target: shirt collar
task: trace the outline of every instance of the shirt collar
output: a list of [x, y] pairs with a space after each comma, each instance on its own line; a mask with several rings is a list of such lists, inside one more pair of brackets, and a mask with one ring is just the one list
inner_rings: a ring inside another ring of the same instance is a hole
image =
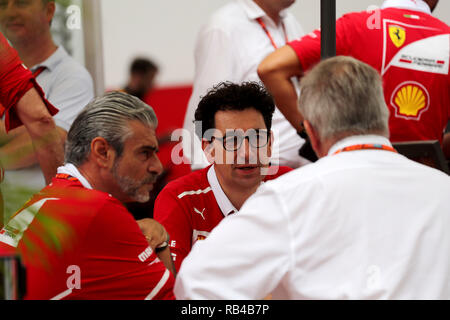
[[382, 136], [376, 135], [355, 135], [357, 136], [353, 136], [347, 137], [341, 140], [336, 143], [329, 149], [328, 156], [332, 155], [337, 151], [343, 148], [348, 147], [353, 145], [366, 144], [380, 144], [388, 146], [392, 146], [389, 140], [386, 138]]
[[[264, 11], [264, 10], [259, 7], [253, 0], [236, 0], [242, 7], [250, 20], [254, 20], [258, 18], [265, 17], [269, 19], [270, 19]], [[281, 20], [285, 18], [287, 14], [287, 9], [283, 9], [280, 13]]]
[[225, 217], [229, 215], [238, 211], [233, 205], [224, 192], [219, 182], [213, 164], [209, 169], [207, 174], [207, 178], [212, 190], [220, 209]]
[[65, 165], [58, 168], [57, 171], [58, 174], [67, 174], [73, 177], [78, 179], [83, 186], [88, 189], [93, 189], [93, 188], [87, 180], [79, 171], [73, 164], [69, 163], [65, 164]]
[[389, 8], [400, 8], [423, 12], [428, 14], [431, 15], [431, 10], [429, 6], [422, 0], [385, 0], [381, 7], [382, 9]]
[[41, 67], [45, 67], [51, 71], [66, 57], [68, 56], [67, 52], [65, 50], [62, 46], [59, 46], [55, 52], [48, 58], [44, 61], [32, 67], [31, 70], [33, 72], [39, 68]]

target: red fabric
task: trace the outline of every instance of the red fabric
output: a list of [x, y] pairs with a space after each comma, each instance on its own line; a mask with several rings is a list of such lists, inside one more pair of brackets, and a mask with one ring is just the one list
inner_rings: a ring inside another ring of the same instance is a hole
[[[154, 109], [158, 119], [158, 127], [156, 131], [158, 137], [170, 136], [173, 130], [183, 128], [183, 124], [188, 102], [192, 92], [192, 85], [159, 88], [152, 90], [143, 100]], [[158, 155], [164, 167], [168, 172], [167, 181], [172, 181], [191, 172], [190, 165], [183, 163], [179, 164], [174, 162], [172, 158], [172, 151], [181, 142], [173, 142], [170, 141], [160, 144], [160, 150]], [[182, 152], [179, 154], [182, 156]]]
[[[209, 167], [197, 171], [171, 182], [161, 191], [156, 200], [154, 212], [154, 218], [162, 224], [171, 237], [170, 245], [174, 263], [178, 271], [182, 262], [189, 253], [195, 241], [204, 239], [220, 222], [224, 217], [218, 205], [207, 178]], [[275, 167], [271, 170], [274, 174], [266, 177], [265, 181], [274, 179], [293, 169], [286, 167]]]
[[22, 124], [14, 109], [17, 103], [27, 91], [34, 87], [38, 92], [46, 105], [48, 110], [51, 115], [55, 115], [58, 111], [54, 106], [47, 101], [41, 88], [35, 80], [31, 72], [23, 66], [15, 49], [11, 48], [4, 37], [0, 32], [0, 105], [0, 117], [5, 113], [5, 124], [7, 132], [21, 125]]
[[[103, 192], [85, 189], [78, 180], [54, 178], [51, 185], [33, 197], [27, 205], [13, 217], [5, 228], [7, 240], [15, 239], [20, 232], [14, 225], [14, 221], [19, 220], [23, 222], [29, 218], [31, 212], [38, 212], [26, 230], [23, 237], [19, 240], [18, 247], [27, 270], [27, 299], [49, 299], [67, 291], [70, 284], [76, 283], [71, 276], [76, 275], [71, 266], [79, 267], [80, 272], [81, 288], [72, 290], [65, 299], [145, 299], [159, 283], [163, 284], [153, 299], [173, 299], [174, 278], [151, 250], [146, 240], [132, 216], [118, 200]], [[162, 281], [166, 275], [166, 282]]]
[[[337, 36], [337, 55], [343, 55], [352, 56], [372, 66], [382, 74], [385, 98], [390, 114], [389, 125], [391, 133], [391, 141], [438, 140], [442, 142], [443, 132], [450, 117], [450, 79], [448, 67], [440, 69], [446, 74], [440, 74], [433, 70], [418, 70], [414, 63], [405, 63], [411, 61], [422, 59], [425, 64], [430, 62], [423, 59], [430, 55], [430, 50], [438, 53], [431, 63], [437, 66], [449, 61], [449, 52], [440, 47], [429, 47], [430, 40], [435, 39], [436, 36], [450, 34], [450, 27], [432, 16], [421, 12], [392, 8], [380, 10], [380, 25], [369, 29], [376, 13], [350, 13], [338, 19], [336, 28]], [[289, 44], [296, 52], [303, 70], [307, 70], [320, 61], [320, 31], [316, 30], [311, 34]], [[415, 111], [410, 112], [405, 109], [409, 102]], [[404, 34], [395, 35], [399, 30], [404, 30]], [[422, 96], [426, 99], [420, 103], [414, 99], [420, 100]], [[400, 100], [401, 92], [404, 92], [404, 98]], [[394, 42], [397, 37], [403, 41]], [[392, 27], [393, 33], [389, 34]]]

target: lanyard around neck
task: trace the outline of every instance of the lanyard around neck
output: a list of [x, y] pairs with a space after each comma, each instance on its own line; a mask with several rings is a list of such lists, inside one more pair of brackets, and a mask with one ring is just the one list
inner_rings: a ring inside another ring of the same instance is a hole
[[44, 66], [42, 66], [38, 68], [33, 72], [32, 72], [34, 77], [37, 78], [42, 72], [46, 70], [46, 67]]
[[338, 153], [345, 152], [363, 150], [382, 150], [397, 153], [397, 152], [393, 147], [385, 145], [379, 144], [357, 144], [359, 145], [354, 145], [350, 146], [340, 149], [333, 153], [333, 155], [340, 154]]
[[64, 174], [60, 173], [56, 175], [55, 178], [59, 179], [63, 179], [71, 181], [75, 181], [79, 182], [80, 181], [76, 178], [68, 174]]
[[[275, 42], [271, 34], [267, 28], [265, 24], [262, 20], [262, 18], [257, 18], [256, 20], [260, 25], [270, 40], [272, 45], [275, 49], [278, 49], [278, 47]], [[285, 43], [289, 42], [288, 41], [288, 40], [284, 24], [285, 23], [281, 22], [282, 27], [285, 38]]]

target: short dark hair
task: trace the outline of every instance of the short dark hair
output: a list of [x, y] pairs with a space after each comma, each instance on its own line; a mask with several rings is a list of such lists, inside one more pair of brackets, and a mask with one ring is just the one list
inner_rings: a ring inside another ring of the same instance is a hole
[[158, 71], [158, 66], [153, 62], [146, 58], [135, 58], [131, 64], [130, 69], [130, 73], [132, 74], [137, 73], [141, 74], [145, 74], [149, 72], [154, 72]]
[[274, 102], [272, 97], [262, 85], [256, 82], [245, 82], [241, 84], [237, 84], [229, 82], [221, 82], [208, 91], [206, 95], [202, 97], [195, 114], [195, 130], [197, 135], [201, 140], [207, 130], [215, 128], [215, 114], [219, 111], [241, 111], [252, 108], [261, 113], [264, 119], [267, 130], [271, 130], [272, 118], [275, 108]]

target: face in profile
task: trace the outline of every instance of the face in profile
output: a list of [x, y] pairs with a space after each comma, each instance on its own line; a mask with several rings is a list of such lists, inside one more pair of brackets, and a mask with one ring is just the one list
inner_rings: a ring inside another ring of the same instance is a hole
[[49, 30], [51, 21], [54, 14], [55, 4], [51, 2], [46, 3], [42, 0], [0, 0], [0, 28], [3, 34], [14, 44], [22, 41], [33, 40], [39, 37], [39, 35]]
[[158, 145], [155, 130], [137, 121], [132, 121], [130, 124], [131, 133], [124, 143], [124, 149], [122, 155], [118, 158], [116, 158], [111, 172], [114, 180], [117, 184], [117, 195], [112, 195], [123, 202], [147, 202], [150, 197], [150, 193], [156, 180], [158, 175], [162, 172], [162, 166], [157, 154]]
[[218, 111], [215, 115], [215, 128], [212, 139], [206, 149], [207, 153], [209, 152], [211, 161], [214, 162], [216, 172], [219, 182], [238, 187], [251, 188], [258, 186], [261, 182], [263, 178], [261, 174], [262, 169], [268, 166], [269, 161], [271, 154], [271, 145], [272, 141], [270, 132], [268, 132], [262, 114], [255, 109], [251, 108], [240, 111]]

